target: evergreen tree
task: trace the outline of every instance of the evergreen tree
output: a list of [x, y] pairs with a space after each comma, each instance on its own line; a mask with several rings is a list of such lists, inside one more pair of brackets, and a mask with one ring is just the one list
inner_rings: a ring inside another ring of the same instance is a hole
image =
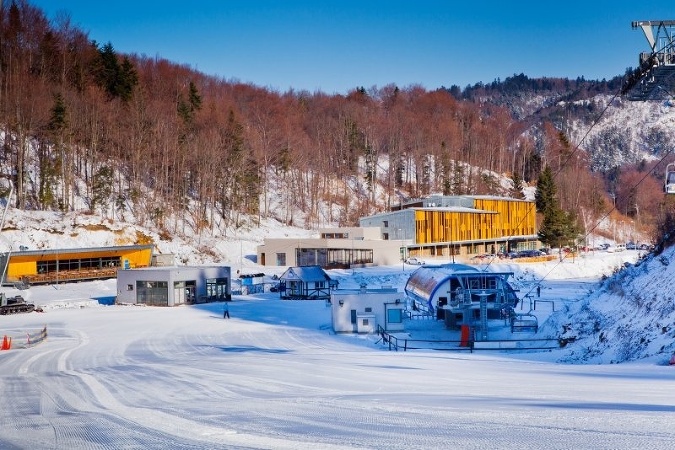
[[56, 206], [56, 196], [54, 190], [58, 176], [61, 170], [63, 162], [63, 158], [65, 134], [68, 127], [67, 110], [63, 96], [59, 93], [54, 95], [54, 103], [50, 111], [50, 117], [47, 127], [48, 143], [38, 146], [38, 153], [39, 181], [38, 190], [38, 198], [42, 208], [47, 209]]
[[107, 166], [103, 166], [92, 176], [92, 192], [90, 204], [90, 208], [93, 212], [98, 206], [105, 208], [108, 204], [112, 193], [112, 189], [114, 181], [114, 174], [112, 169]]
[[452, 187], [452, 195], [461, 195], [465, 194], [463, 186], [465, 185], [465, 175], [464, 166], [457, 161], [453, 161]]
[[512, 197], [518, 199], [524, 199], [523, 190], [523, 180], [519, 172], [516, 171], [512, 177], [513, 188], [512, 186], [511, 193]]
[[556, 198], [557, 188], [554, 181], [552, 171], [547, 165], [539, 176], [537, 183], [537, 187], [535, 195], [535, 202], [537, 211], [546, 215], [547, 211], [552, 207], [557, 206], [557, 202]]
[[542, 213], [544, 217], [538, 234], [540, 241], [546, 245], [553, 246], [561, 248], [565, 245], [573, 245], [580, 232], [576, 216], [573, 212], [566, 212], [560, 208], [556, 194], [557, 190], [550, 167], [546, 166], [539, 177], [535, 196], [535, 200], [537, 211]]
[[117, 55], [111, 43], [106, 43], [98, 52], [98, 59], [94, 69], [94, 77], [97, 83], [106, 93], [109, 99], [119, 98], [124, 102], [129, 101], [138, 82], [138, 77], [133, 65], [127, 57], [124, 57], [122, 64], [119, 63]]
[[578, 237], [580, 232], [575, 215], [564, 211], [555, 204], [546, 211], [544, 218], [538, 234], [540, 241], [546, 245], [561, 248], [566, 245], [574, 245]]

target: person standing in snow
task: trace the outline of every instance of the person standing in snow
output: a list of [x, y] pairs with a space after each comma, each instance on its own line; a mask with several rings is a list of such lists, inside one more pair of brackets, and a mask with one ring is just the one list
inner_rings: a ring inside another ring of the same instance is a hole
[[225, 303], [224, 306], [224, 311], [223, 318], [225, 319], [230, 318], [229, 309], [227, 303]]

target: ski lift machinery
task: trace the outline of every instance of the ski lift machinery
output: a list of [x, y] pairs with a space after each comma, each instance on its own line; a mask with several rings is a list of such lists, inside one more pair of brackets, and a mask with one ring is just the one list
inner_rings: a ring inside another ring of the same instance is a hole
[[[638, 67], [632, 74], [622, 88], [622, 92], [629, 101], [665, 101], [672, 102], [674, 98], [675, 86], [675, 20], [657, 20], [655, 21], [635, 21], [631, 23], [633, 29], [642, 29], [649, 44], [650, 52], [641, 52]], [[664, 177], [664, 195], [675, 198], [675, 163], [671, 163], [666, 166]]]

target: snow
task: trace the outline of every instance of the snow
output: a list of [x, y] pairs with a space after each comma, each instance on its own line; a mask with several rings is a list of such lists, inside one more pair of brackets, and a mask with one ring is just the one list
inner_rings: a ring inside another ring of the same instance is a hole
[[[275, 293], [235, 296], [228, 306], [232, 318], [223, 320], [223, 303], [163, 308], [103, 304], [116, 294], [115, 280], [32, 287], [24, 291], [2, 288], [8, 296], [19, 293], [45, 312], [0, 317], [0, 334], [11, 336], [16, 344], [47, 326], [47, 340], [29, 348], [0, 351], [0, 448], [141, 449], [201, 449], [224, 448], [305, 449], [360, 448], [386, 449], [443, 448], [487, 449], [498, 448], [669, 448], [675, 440], [674, 368], [667, 365], [675, 331], [672, 249], [662, 255], [643, 259], [638, 251], [602, 252], [543, 263], [494, 262], [486, 270], [512, 271], [522, 301], [517, 312], [527, 312], [535, 299], [541, 327], [537, 337], [560, 336], [573, 339], [562, 349], [542, 352], [456, 351], [419, 350], [391, 352], [377, 336], [332, 333], [329, 308], [321, 301], [281, 301]], [[43, 247], [120, 245], [120, 236], [153, 233], [118, 221], [95, 227], [96, 217], [31, 216], [13, 212], [2, 235], [7, 246]], [[231, 267], [252, 272], [281, 273], [284, 268], [258, 267], [251, 256], [262, 237], [309, 235], [309, 231], [264, 225], [217, 243]], [[343, 288], [392, 286], [400, 290], [416, 266], [397, 266], [330, 271]], [[193, 263], [210, 262], [187, 241], [158, 241], [161, 250]], [[407, 334], [414, 338], [440, 338], [450, 333], [439, 321], [406, 322]], [[542, 283], [541, 297], [536, 297], [536, 283]]]

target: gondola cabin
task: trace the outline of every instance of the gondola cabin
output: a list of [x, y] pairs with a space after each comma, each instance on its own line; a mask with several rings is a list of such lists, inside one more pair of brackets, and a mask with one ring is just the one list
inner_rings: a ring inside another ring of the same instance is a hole
[[667, 165], [666, 170], [664, 184], [664, 190], [665, 194], [675, 194], [675, 163], [671, 163]]

